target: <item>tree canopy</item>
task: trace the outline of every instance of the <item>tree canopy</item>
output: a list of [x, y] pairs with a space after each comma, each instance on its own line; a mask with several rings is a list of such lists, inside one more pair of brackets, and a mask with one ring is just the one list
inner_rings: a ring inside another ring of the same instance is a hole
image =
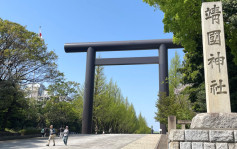
[[57, 66], [55, 62], [57, 58], [56, 54], [52, 51], [47, 51], [47, 48], [44, 42], [36, 33], [28, 31], [25, 27], [13, 22], [6, 20], [2, 20], [0, 17], [0, 77], [0, 81], [5, 80], [12, 80], [15, 82], [23, 83], [47, 81], [51, 80], [55, 78], [60, 74], [57, 69]]

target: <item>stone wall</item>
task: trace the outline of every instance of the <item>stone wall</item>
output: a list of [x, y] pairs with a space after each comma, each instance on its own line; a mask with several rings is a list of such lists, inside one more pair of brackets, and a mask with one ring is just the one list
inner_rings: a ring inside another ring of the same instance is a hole
[[180, 130], [176, 129], [172, 129], [169, 134], [169, 149], [237, 149], [237, 129], [235, 130], [228, 130], [218, 129], [212, 130], [198, 129]]

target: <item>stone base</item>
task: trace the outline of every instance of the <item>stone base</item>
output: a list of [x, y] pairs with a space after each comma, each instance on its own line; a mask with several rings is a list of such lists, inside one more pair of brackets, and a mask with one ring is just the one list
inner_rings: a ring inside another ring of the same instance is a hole
[[169, 134], [169, 149], [237, 149], [237, 113], [200, 113], [202, 114], [198, 114], [192, 119], [191, 128], [191, 129], [184, 130], [176, 129], [172, 129]]
[[220, 129], [212, 130], [202, 129], [204, 130], [198, 129], [193, 129], [183, 130], [177, 129], [173, 129], [170, 131], [169, 138], [169, 149], [237, 149], [237, 129], [235, 130], [226, 130]]
[[197, 114], [192, 120], [191, 127], [189, 128], [194, 129], [237, 129], [237, 113], [200, 113], [202, 114]]

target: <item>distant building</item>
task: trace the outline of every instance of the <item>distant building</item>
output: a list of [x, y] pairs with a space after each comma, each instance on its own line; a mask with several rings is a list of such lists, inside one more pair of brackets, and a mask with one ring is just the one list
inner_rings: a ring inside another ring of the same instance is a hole
[[26, 85], [25, 90], [27, 94], [26, 98], [35, 98], [37, 100], [48, 100], [50, 97], [48, 93], [48, 91], [46, 91], [46, 87], [42, 84], [36, 83], [32, 83], [34, 84], [30, 84]]
[[[47, 90], [46, 92], [46, 88], [43, 84], [35, 83], [34, 84], [30, 84], [26, 85], [25, 90], [27, 94], [26, 98], [33, 98], [39, 101], [48, 100], [50, 99], [50, 95], [49, 94]], [[72, 98], [71, 98], [67, 96], [59, 96], [59, 101], [64, 101], [69, 102], [67, 101], [72, 101]]]

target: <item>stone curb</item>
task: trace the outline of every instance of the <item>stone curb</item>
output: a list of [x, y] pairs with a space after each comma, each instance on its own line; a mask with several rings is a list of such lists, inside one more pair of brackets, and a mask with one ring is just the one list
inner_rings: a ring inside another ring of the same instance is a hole
[[30, 138], [39, 137], [42, 135], [40, 134], [35, 134], [37, 135], [32, 135], [18, 136], [2, 136], [0, 137], [0, 141], [12, 140], [19, 139], [23, 139]]

